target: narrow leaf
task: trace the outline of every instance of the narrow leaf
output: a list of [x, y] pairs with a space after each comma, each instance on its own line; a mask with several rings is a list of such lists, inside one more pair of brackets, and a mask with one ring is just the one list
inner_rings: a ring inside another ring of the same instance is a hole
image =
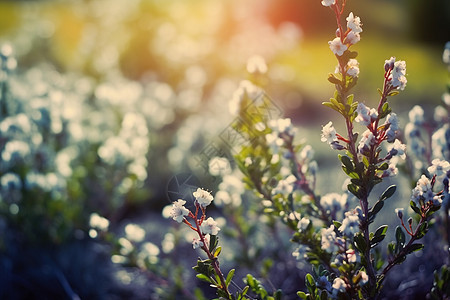
[[381, 201], [383, 201], [389, 198], [394, 194], [396, 190], [396, 186], [394, 185], [392, 185], [388, 187], [382, 194], [380, 198]]

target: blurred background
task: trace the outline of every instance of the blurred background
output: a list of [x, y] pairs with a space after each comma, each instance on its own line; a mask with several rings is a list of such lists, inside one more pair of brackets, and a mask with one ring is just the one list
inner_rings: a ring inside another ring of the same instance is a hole
[[[196, 174], [196, 183], [214, 190], [215, 186], [199, 168], [198, 153], [234, 120], [229, 105], [241, 80], [251, 78], [246, 69], [247, 60], [254, 55], [263, 56], [269, 69], [260, 80], [267, 92], [281, 109], [301, 130], [301, 136], [316, 149], [316, 157], [321, 167], [338, 168], [337, 161], [320, 142], [320, 126], [338, 117], [320, 104], [333, 94], [333, 86], [326, 81], [327, 74], [334, 71], [336, 60], [326, 42], [333, 39], [336, 26], [332, 12], [321, 5], [319, 0], [278, 0], [218, 1], [196, 0], [116, 0], [40, 1], [0, 1], [0, 79], [1, 221], [0, 298], [17, 299], [85, 298], [90, 299], [200, 299], [203, 288], [196, 290], [185, 287], [199, 285], [191, 275], [196, 253], [191, 249], [181, 256], [177, 247], [191, 248], [190, 242], [160, 214], [169, 203], [168, 184], [180, 174]], [[363, 25], [361, 41], [352, 49], [358, 51], [361, 73], [355, 92], [357, 100], [374, 107], [378, 100], [377, 88], [382, 86], [384, 60], [394, 56], [407, 62], [408, 86], [390, 104], [404, 120], [412, 105], [435, 106], [440, 103], [448, 81], [447, 67], [442, 63], [442, 51], [450, 36], [450, 2], [446, 0], [421, 0], [371, 1], [348, 1], [348, 8], [361, 18]], [[318, 189], [324, 194], [340, 187], [341, 183]], [[327, 182], [330, 171], [321, 177]]]

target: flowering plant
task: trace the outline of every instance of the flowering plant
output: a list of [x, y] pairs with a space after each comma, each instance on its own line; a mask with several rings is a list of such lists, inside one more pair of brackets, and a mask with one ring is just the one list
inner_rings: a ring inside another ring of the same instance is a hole
[[[262, 99], [263, 106], [267, 105], [268, 98], [256, 84], [247, 81], [239, 93], [239, 117], [242, 122], [234, 122], [233, 127], [247, 142], [234, 157], [241, 174], [237, 175], [260, 202], [256, 212], [267, 216], [266, 223], [270, 225], [280, 221], [294, 232], [290, 241], [298, 245], [292, 255], [299, 260], [307, 260], [313, 267], [313, 273], [305, 275], [306, 292], [300, 291], [296, 294], [303, 299], [376, 299], [380, 294], [387, 275], [396, 265], [400, 264], [412, 253], [424, 249], [424, 244], [417, 242], [425, 236], [434, 220], [434, 214], [444, 205], [448, 211], [450, 166], [447, 149], [442, 146], [435, 149], [444, 149], [433, 159], [432, 144], [429, 151], [421, 150], [412, 142], [416, 156], [427, 155], [427, 166], [423, 165], [420, 174], [410, 174], [420, 177], [412, 191], [410, 206], [413, 214], [404, 222], [406, 212], [402, 207], [394, 210], [400, 221], [393, 234], [395, 240], [387, 244], [387, 253], [382, 252], [382, 243], [388, 234], [388, 225], [382, 225], [375, 229], [371, 228], [387, 200], [395, 194], [397, 187], [391, 184], [373, 200], [374, 188], [398, 173], [398, 163], [406, 158], [406, 145], [401, 142], [401, 132], [397, 115], [393, 112], [387, 100], [406, 88], [406, 63], [393, 57], [386, 60], [384, 66], [383, 86], [378, 90], [380, 97], [376, 108], [371, 108], [362, 102], [357, 102], [351, 91], [356, 85], [360, 71], [356, 52], [350, 49], [360, 40], [362, 29], [361, 19], [350, 12], [345, 23], [342, 22], [346, 0], [323, 0], [322, 5], [333, 10], [337, 23], [336, 37], [328, 43], [338, 62], [335, 73], [329, 73], [328, 81], [334, 85], [336, 90], [333, 97], [323, 104], [337, 112], [343, 118], [346, 133], [339, 133], [330, 121], [322, 129], [321, 140], [338, 152], [342, 169], [347, 177], [344, 194], [334, 193], [319, 195], [316, 188], [317, 163], [313, 159], [313, 149], [308, 145], [298, 143], [296, 138], [297, 130], [292, 124], [290, 119], [275, 119], [259, 110], [249, 112], [247, 107], [257, 99]], [[186, 202], [181, 199], [173, 204], [171, 216], [179, 223], [183, 222], [199, 235], [193, 241], [193, 248], [200, 248], [207, 256], [206, 260], [199, 259], [196, 267], [197, 277], [210, 283], [217, 291], [217, 295], [226, 299], [281, 299], [281, 291], [277, 290], [271, 295], [255, 277], [247, 275], [244, 289], [234, 286], [236, 293], [230, 292], [234, 268], [225, 277], [220, 269], [218, 257], [221, 252], [217, 235], [220, 230], [214, 220], [206, 215], [206, 207], [212, 203], [214, 197], [209, 193], [199, 188], [195, 193], [195, 213], [185, 207]], [[235, 192], [231, 192], [228, 185], [220, 184], [216, 196], [221, 202], [232, 203]], [[449, 134], [441, 134], [432, 140], [441, 145], [449, 145]], [[409, 137], [420, 136], [418, 127], [406, 131]], [[448, 120], [448, 116], [440, 109], [441, 120]], [[357, 123], [365, 129], [359, 133], [356, 128]], [[409, 118], [423, 120], [418, 115]], [[448, 123], [442, 127], [448, 132]]]

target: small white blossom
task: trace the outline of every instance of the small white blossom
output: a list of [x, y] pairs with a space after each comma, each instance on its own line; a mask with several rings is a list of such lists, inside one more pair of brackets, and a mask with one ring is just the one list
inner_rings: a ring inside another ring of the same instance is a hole
[[391, 162], [388, 167], [388, 169], [384, 170], [381, 176], [384, 178], [387, 177], [392, 177], [398, 174], [398, 167], [397, 169], [396, 164]]
[[194, 237], [192, 242], [193, 248], [194, 249], [200, 248], [204, 246], [203, 242], [198, 238]]
[[306, 230], [311, 222], [308, 218], [304, 217], [298, 222], [297, 227], [299, 231], [300, 232]]
[[424, 175], [423, 174], [419, 180], [418, 180], [415, 188], [413, 189], [411, 199], [413, 201], [417, 204], [420, 204], [420, 200], [422, 200], [426, 203], [430, 201], [434, 202], [432, 203], [438, 202], [438, 203], [442, 200], [432, 192], [431, 181]]
[[391, 75], [392, 79], [392, 86], [401, 89], [399, 90], [404, 90], [405, 87], [407, 82], [406, 75], [406, 62], [404, 61], [396, 61], [394, 64], [393, 70]]
[[360, 34], [353, 31], [350, 31], [347, 35], [345, 39], [345, 43], [348, 44], [353, 45], [357, 43], [361, 40]]
[[347, 286], [344, 280], [338, 277], [334, 279], [332, 287], [333, 288], [333, 292], [332, 293], [333, 297], [337, 297], [338, 293], [341, 292], [345, 292], [346, 290], [346, 286]]
[[108, 229], [109, 225], [109, 220], [103, 217], [102, 217], [96, 213], [92, 213], [90, 216], [90, 218], [89, 223], [90, 227], [105, 231]]
[[323, 125], [321, 139], [322, 142], [326, 142], [330, 144], [333, 142], [338, 142], [337, 134], [335, 129], [331, 121], [324, 126]]
[[127, 224], [125, 227], [125, 232], [127, 239], [128, 239], [135, 242], [141, 242], [145, 237], [145, 230], [138, 225], [136, 224]]
[[[450, 64], [450, 41], [446, 42], [444, 49], [442, 58], [444, 63], [446, 64]], [[323, 5], [323, 2], [322, 3]]]
[[389, 145], [387, 150], [388, 152], [388, 156], [392, 157], [393, 156], [399, 156], [400, 158], [405, 159], [406, 157], [405, 150], [406, 152], [406, 145], [401, 143], [398, 139], [395, 139], [394, 143]]
[[213, 196], [207, 191], [200, 188], [198, 188], [194, 193], [193, 191], [193, 196], [194, 196], [198, 204], [202, 206], [203, 207], [210, 205], [213, 200]]
[[360, 71], [359, 68], [359, 62], [355, 59], [350, 59], [347, 64], [347, 74], [353, 77], [357, 77], [358, 76]]
[[303, 147], [299, 155], [300, 160], [303, 162], [307, 162], [311, 161], [314, 157], [314, 149], [309, 145], [307, 145]]
[[335, 215], [335, 213], [344, 209], [347, 203], [347, 194], [330, 193], [321, 197], [320, 201], [320, 205], [329, 213]]
[[185, 200], [180, 199], [173, 203], [172, 209], [170, 213], [170, 215], [173, 219], [179, 223], [180, 223], [185, 219], [183, 218], [189, 214], [189, 210], [184, 207], [184, 205], [186, 202]]
[[345, 235], [351, 237], [356, 233], [359, 232], [359, 216], [357, 210], [353, 210], [345, 213], [345, 217], [341, 225], [338, 230]]
[[287, 195], [292, 193], [294, 189], [294, 185], [297, 180], [297, 178], [293, 175], [291, 174], [285, 179], [279, 181], [277, 185], [272, 192], [274, 195], [277, 194]]
[[285, 119], [280, 118], [275, 120], [270, 120], [268, 124], [269, 128], [271, 128], [273, 133], [274, 132], [279, 135], [283, 134], [287, 134], [289, 136], [294, 136], [295, 132], [295, 128], [293, 126], [290, 118], [283, 118]]
[[376, 139], [372, 132], [370, 130], [366, 130], [362, 135], [361, 139], [358, 146], [358, 149], [361, 154], [363, 154], [369, 151], [372, 146], [376, 144]]
[[209, 165], [209, 173], [213, 176], [223, 176], [231, 173], [231, 167], [229, 161], [229, 160], [224, 157], [213, 157], [209, 162], [208, 167]]
[[350, 12], [349, 16], [346, 18], [347, 22], [347, 28], [352, 29], [350, 30], [356, 33], [360, 33], [363, 31], [361, 27], [362, 25], [360, 18], [353, 15], [353, 12]]
[[359, 103], [357, 107], [356, 111], [358, 115], [355, 119], [356, 122], [360, 123], [364, 126], [369, 126], [378, 116], [378, 112], [373, 108], [371, 109], [362, 103]]
[[338, 251], [339, 250], [339, 246], [343, 246], [344, 242], [341, 238], [337, 238], [335, 233], [334, 230], [335, 229], [334, 225], [332, 225], [328, 228], [322, 228], [320, 232], [321, 234], [321, 249], [329, 253], [333, 253]]
[[437, 177], [441, 177], [446, 175], [449, 170], [450, 172], [450, 164], [448, 161], [444, 161], [439, 159], [435, 159], [432, 161], [432, 165], [427, 169], [431, 176], [432, 175], [436, 175]]
[[301, 260], [307, 258], [306, 252], [310, 250], [309, 249], [307, 246], [303, 245], [300, 245], [293, 251], [292, 256], [294, 257], [298, 260]]
[[443, 123], [447, 121], [449, 117], [447, 109], [440, 105], [436, 107], [434, 111], [434, 120], [438, 123]]
[[385, 124], [391, 124], [386, 132], [387, 141], [390, 143], [394, 142], [396, 135], [396, 133], [399, 129], [399, 123], [397, 115], [394, 113], [392, 113], [387, 116]]
[[396, 57], [392, 57], [388, 60], [385, 60], [385, 71], [392, 70], [394, 68], [395, 58]]
[[349, 48], [345, 45], [344, 45], [339, 37], [336, 37], [333, 41], [329, 41], [328, 43], [332, 52], [336, 55], [340, 56], [344, 55], [342, 54]]
[[321, 3], [323, 6], [327, 7], [335, 4], [335, 0], [322, 0]]
[[367, 273], [363, 271], [360, 271], [359, 273], [360, 275], [360, 279], [361, 277], [359, 284], [362, 285], [363, 285], [367, 283], [369, 279]]
[[267, 72], [268, 68], [265, 60], [262, 56], [258, 55], [254, 55], [248, 59], [246, 69], [247, 67], [247, 71], [251, 74], [257, 73], [264, 74]]
[[210, 217], [204, 221], [203, 222], [201, 225], [201, 230], [203, 234], [206, 234], [217, 235], [220, 230], [221, 229], [217, 226], [217, 222], [211, 217]]

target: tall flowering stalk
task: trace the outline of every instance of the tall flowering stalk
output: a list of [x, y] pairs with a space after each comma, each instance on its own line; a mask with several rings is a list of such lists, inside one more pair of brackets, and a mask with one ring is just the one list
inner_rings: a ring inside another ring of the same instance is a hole
[[[264, 114], [263, 108], [270, 106], [270, 98], [254, 83], [246, 80], [241, 86], [233, 103], [239, 122], [233, 122], [233, 129], [249, 143], [243, 144], [234, 158], [241, 173], [240, 179], [253, 194], [257, 204], [254, 209], [258, 215], [264, 214], [272, 235], [278, 236], [274, 224], [280, 221], [293, 232], [291, 241], [297, 246], [292, 255], [298, 260], [307, 260], [313, 267], [313, 272], [305, 277], [306, 292], [300, 291], [296, 294], [303, 299], [378, 299], [386, 276], [394, 266], [403, 262], [409, 254], [422, 249], [424, 245], [418, 242], [427, 232], [434, 213], [444, 204], [449, 202], [450, 163], [443, 160], [433, 160], [413, 189], [410, 204], [413, 215], [404, 222], [405, 212], [401, 207], [395, 211], [399, 219], [399, 225], [395, 230], [395, 240], [387, 245], [387, 253], [383, 255], [380, 245], [387, 235], [388, 225], [382, 225], [372, 232], [370, 226], [384, 206], [385, 201], [394, 195], [397, 186], [389, 186], [373, 203], [373, 188], [389, 177], [398, 174], [397, 163], [406, 158], [406, 146], [398, 138], [400, 129], [398, 117], [390, 108], [388, 99], [406, 88], [406, 63], [393, 57], [384, 62], [383, 86], [379, 91], [380, 97], [374, 109], [356, 100], [351, 91], [356, 84], [360, 73], [356, 52], [350, 49], [361, 40], [362, 19], [350, 12], [343, 22], [346, 0], [323, 0], [322, 5], [330, 8], [334, 14], [337, 22], [335, 37], [328, 43], [338, 62], [335, 72], [328, 75], [328, 79], [336, 88], [334, 96], [322, 104], [336, 111], [343, 117], [346, 128], [345, 133], [338, 133], [331, 122], [323, 126], [321, 140], [329, 145], [333, 150], [342, 152], [338, 155], [343, 170], [348, 177], [343, 194], [335, 193], [320, 195], [316, 192], [318, 165], [314, 158], [314, 151], [310, 146], [297, 142], [297, 130], [288, 118], [273, 118], [272, 114]], [[217, 230], [212, 230], [216, 223], [210, 218], [206, 219], [205, 207], [211, 203], [212, 195], [199, 189], [196, 193], [195, 214], [184, 207], [184, 199], [173, 204], [173, 219], [184, 223], [199, 234], [193, 243], [194, 248], [201, 248], [209, 258], [205, 261], [199, 260], [195, 269], [200, 273], [198, 277], [211, 283], [217, 288], [218, 295], [227, 299], [249, 299], [246, 293], [250, 291], [262, 299], [281, 299], [281, 290], [270, 295], [259, 281], [249, 274], [245, 280], [246, 287], [233, 295], [227, 289], [234, 271], [224, 279], [218, 264]], [[224, 199], [232, 194], [241, 200], [242, 192], [237, 195], [224, 184], [220, 184], [218, 194]], [[363, 132], [357, 132], [356, 125], [363, 128]], [[253, 106], [259, 101], [261, 107]]]

